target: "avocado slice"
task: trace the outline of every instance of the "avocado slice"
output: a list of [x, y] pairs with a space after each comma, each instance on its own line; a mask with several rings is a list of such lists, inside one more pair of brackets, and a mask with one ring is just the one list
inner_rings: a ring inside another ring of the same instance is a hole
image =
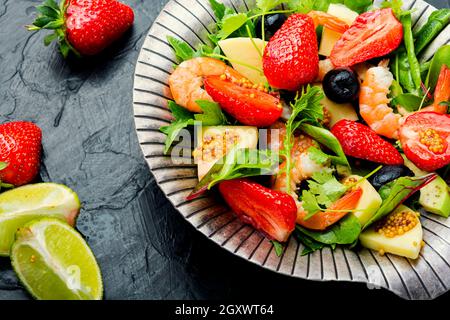
[[[357, 217], [361, 225], [365, 225], [371, 218], [380, 207], [382, 203], [381, 197], [374, 187], [370, 183], [370, 182], [365, 179], [357, 185], [362, 188], [362, 193], [361, 197], [352, 214]], [[363, 177], [356, 175], [352, 175], [346, 179], [346, 183], [359, 181]]]
[[[431, 182], [420, 190], [419, 204], [427, 211], [447, 218], [450, 216], [450, 195], [448, 186], [444, 179], [439, 176]], [[423, 171], [418, 168], [409, 160], [405, 158], [405, 166], [412, 170], [416, 176], [419, 176], [427, 174], [427, 172]]]
[[[378, 223], [376, 223], [360, 234], [359, 240], [360, 240], [362, 246], [380, 252], [379, 254], [390, 253], [409, 258], [414, 259], [418, 258], [422, 246], [423, 232], [421, 224], [417, 213], [404, 205], [400, 205], [398, 208]], [[400, 228], [395, 227], [395, 221], [395, 219], [404, 218], [405, 216], [408, 221], [411, 228], [405, 232], [402, 226], [402, 231], [399, 231]], [[393, 229], [387, 229], [389, 223], [394, 226]], [[389, 222], [390, 218], [394, 222]]]

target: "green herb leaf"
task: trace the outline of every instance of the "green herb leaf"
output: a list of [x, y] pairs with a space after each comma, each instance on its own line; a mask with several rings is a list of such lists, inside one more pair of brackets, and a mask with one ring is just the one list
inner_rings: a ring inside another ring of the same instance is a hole
[[361, 226], [358, 219], [354, 215], [350, 214], [342, 219], [337, 223], [332, 226], [326, 230], [322, 231], [315, 231], [304, 228], [301, 226], [297, 225], [296, 228], [299, 232], [307, 236], [320, 243], [329, 245], [344, 244], [351, 244], [355, 242], [358, 238], [361, 231]]
[[426, 87], [432, 91], [435, 89], [442, 65], [446, 64], [445, 65], [450, 68], [450, 44], [441, 47], [437, 50], [432, 60], [431, 64], [425, 84]]
[[263, 12], [267, 12], [282, 4], [282, 3], [286, 1], [283, 0], [257, 0], [256, 2], [256, 6]]
[[[286, 164], [285, 168], [286, 172], [290, 172], [292, 168], [291, 156], [294, 138], [293, 140], [294, 133], [302, 123], [307, 122], [317, 123], [319, 119], [323, 119], [323, 108], [320, 102], [324, 96], [322, 89], [318, 87], [307, 86], [301, 96], [296, 98], [294, 103], [291, 104], [292, 112], [286, 123], [286, 132], [281, 153], [286, 159]], [[286, 174], [286, 184], [287, 188], [286, 192], [290, 194], [290, 174]]]
[[217, 35], [221, 40], [225, 39], [244, 25], [247, 21], [247, 15], [244, 13], [235, 13], [231, 14], [228, 14], [224, 16], [220, 24], [220, 30]]
[[417, 111], [420, 107], [422, 103], [423, 98], [411, 93], [406, 93], [395, 96], [391, 103], [395, 105], [400, 105], [408, 111], [411, 112]]
[[319, 205], [315, 195], [314, 195], [312, 191], [304, 190], [303, 189], [301, 198], [302, 200], [302, 205], [303, 209], [307, 212], [307, 214], [304, 219], [304, 220], [308, 220], [309, 219], [317, 213], [322, 211], [323, 210]]
[[226, 8], [224, 4], [219, 2], [215, 0], [209, 0], [211, 7], [217, 19], [217, 20], [221, 21], [224, 16]]
[[188, 197], [188, 199], [193, 199], [222, 181], [253, 176], [269, 175], [274, 173], [279, 164], [279, 158], [277, 154], [272, 152], [269, 150], [263, 150], [244, 148], [240, 148], [237, 145], [229, 150], [227, 154], [217, 161], [213, 166], [197, 185]]
[[337, 155], [335, 156], [329, 156], [333, 163], [348, 166], [350, 166], [343, 150], [339, 142], [335, 136], [328, 130], [320, 127], [309, 125], [311, 124], [302, 123], [300, 129], [317, 141], [332, 151]]
[[365, 12], [372, 4], [374, 2], [371, 0], [345, 0], [344, 3], [344, 5], [348, 7], [350, 9], [356, 12], [361, 13]]
[[381, 8], [392, 8], [393, 11], [396, 16], [399, 17], [401, 16], [403, 12], [402, 8], [403, 4], [403, 1], [401, 0], [386, 0], [381, 3]]
[[[390, 213], [398, 206], [404, 201], [431, 181], [436, 178], [437, 174], [432, 173], [421, 177], [401, 177], [395, 180], [392, 184], [389, 189], [383, 191], [383, 195], [384, 199], [381, 206], [369, 221], [364, 225], [363, 229], [365, 229], [372, 224], [377, 221], [381, 219]], [[387, 195], [388, 191], [390, 193]]]
[[173, 101], [168, 101], [168, 106], [171, 111], [173, 116], [175, 119], [170, 125], [161, 127], [159, 130], [167, 135], [165, 143], [164, 153], [167, 153], [180, 132], [184, 128], [190, 125], [194, 125], [196, 121], [201, 121], [203, 125], [207, 126], [227, 124], [228, 122], [225, 116], [222, 112], [218, 104], [208, 101], [199, 100], [197, 102], [204, 113], [198, 114], [194, 114], [182, 107], [178, 105]]
[[4, 162], [0, 162], [0, 170], [1, 170], [5, 169], [8, 165], [8, 163]]
[[275, 251], [276, 255], [279, 257], [281, 256], [284, 250], [284, 245], [279, 242], [275, 240], [273, 240], [269, 241], [273, 244]]
[[308, 155], [310, 158], [312, 160], [317, 163], [317, 164], [322, 165], [326, 164], [329, 160], [330, 159], [329, 155], [328, 155], [321, 150], [315, 147], [310, 147], [308, 150]]
[[178, 60], [179, 58], [180, 62], [187, 60], [188, 60], [194, 57], [195, 52], [190, 45], [183, 41], [178, 39], [171, 36], [167, 36], [167, 40], [173, 49]]
[[296, 229], [295, 231], [294, 229], [294, 235], [298, 241], [304, 245], [305, 247], [302, 252], [301, 255], [302, 256], [312, 253], [325, 247], [325, 244], [316, 241], [311, 238], [300, 232]]
[[201, 121], [203, 126], [212, 126], [219, 125], [228, 124], [228, 120], [221, 110], [220, 106], [217, 103], [205, 100], [197, 100], [196, 102], [200, 107], [204, 113], [195, 114], [194, 117], [196, 121]]

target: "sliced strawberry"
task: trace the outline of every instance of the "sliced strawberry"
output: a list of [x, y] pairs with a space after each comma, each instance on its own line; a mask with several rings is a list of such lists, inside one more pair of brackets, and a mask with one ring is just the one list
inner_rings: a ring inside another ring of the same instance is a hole
[[272, 87], [294, 91], [299, 89], [303, 85], [314, 81], [317, 76], [319, 68], [318, 67], [319, 60], [317, 38], [312, 17], [302, 14], [292, 14], [283, 25], [270, 40], [265, 49], [263, 59], [263, 65], [264, 73], [269, 83]]
[[248, 179], [236, 179], [227, 181], [221, 182], [219, 186], [219, 191], [227, 203], [240, 219], [244, 222], [252, 225], [257, 229], [263, 232], [270, 238], [282, 242], [286, 241], [294, 229], [297, 215], [297, 208], [294, 199], [289, 195], [282, 192], [269, 189]]
[[239, 85], [228, 80], [224, 80], [219, 76], [209, 76], [204, 79], [204, 87], [213, 100], [220, 104], [221, 108], [236, 119], [242, 124], [262, 127], [271, 125], [281, 116], [282, 110], [279, 98], [257, 89], [249, 88]]
[[357, 122], [343, 119], [338, 122], [332, 127], [331, 131], [339, 141], [346, 155], [378, 163], [389, 165], [398, 165], [403, 164], [404, 161], [399, 152], [396, 148], [376, 134], [373, 130], [366, 126]]
[[414, 163], [418, 167], [423, 170], [431, 172], [436, 170], [450, 163], [450, 115], [446, 114], [441, 114], [434, 112], [417, 112], [407, 117], [404, 123], [400, 128], [399, 134], [401, 143], [406, 157]]
[[39, 172], [42, 133], [39, 127], [32, 123], [28, 122], [11, 122], [0, 125], [0, 162], [6, 163], [6, 167], [0, 171], [0, 181], [12, 184], [18, 186], [32, 182]]
[[332, 50], [330, 57], [333, 64], [337, 67], [351, 66], [374, 58], [383, 56], [395, 50], [401, 43], [403, 36], [403, 29], [402, 25], [397, 19], [393, 13], [391, 8], [387, 8], [368, 12], [361, 14], [335, 44]]

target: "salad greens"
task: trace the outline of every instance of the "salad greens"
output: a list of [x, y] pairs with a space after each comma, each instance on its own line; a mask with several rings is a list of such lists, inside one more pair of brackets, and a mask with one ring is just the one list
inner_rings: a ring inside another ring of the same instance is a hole
[[326, 147], [335, 153], [335, 156], [329, 156], [329, 157], [333, 163], [342, 165], [349, 166], [349, 163], [341, 146], [339, 142], [335, 136], [328, 130], [318, 126], [314, 126], [307, 123], [303, 123], [300, 127], [301, 130]]
[[[322, 89], [315, 87], [307, 86], [306, 88], [300, 97], [296, 97], [295, 101], [291, 103], [292, 111], [291, 115], [286, 123], [286, 132], [283, 144], [283, 148], [280, 152], [280, 155], [286, 159], [285, 172], [291, 172], [292, 168], [292, 161], [291, 156], [294, 143], [294, 132], [305, 122], [318, 123], [318, 120], [323, 119], [323, 108], [320, 103], [324, 96]], [[290, 174], [286, 174], [286, 193], [290, 194]]]
[[381, 206], [373, 216], [363, 227], [364, 230], [375, 222], [381, 219], [390, 213], [405, 200], [422, 187], [430, 182], [435, 179], [437, 175], [433, 173], [427, 175], [420, 177], [401, 177], [396, 180], [389, 186], [383, 190], [382, 194], [386, 197], [383, 201]]
[[213, 102], [200, 100], [196, 101], [203, 111], [203, 113], [195, 114], [178, 105], [173, 101], [168, 101], [168, 106], [175, 118], [170, 125], [161, 127], [159, 130], [167, 135], [165, 143], [164, 153], [166, 154], [182, 129], [186, 128], [187, 126], [194, 125], [196, 121], [200, 121], [205, 125], [220, 125], [227, 124], [228, 120], [222, 112], [219, 105]]
[[208, 172], [200, 181], [188, 197], [189, 199], [193, 199], [222, 181], [254, 176], [273, 174], [279, 165], [279, 158], [277, 154], [268, 150], [262, 150], [245, 148], [241, 148], [235, 146], [219, 160], [218, 160]]
[[308, 249], [302, 253], [306, 254], [322, 248], [327, 245], [334, 249], [337, 244], [346, 245], [352, 244], [357, 241], [361, 230], [361, 226], [358, 219], [353, 215], [348, 215], [326, 230], [322, 231], [309, 230], [299, 225], [297, 225], [295, 230], [297, 237]]
[[425, 84], [428, 88], [434, 89], [436, 85], [437, 81], [442, 65], [446, 64], [445, 65], [450, 68], [450, 45], [445, 45], [437, 50], [431, 62], [431, 63]]
[[414, 33], [415, 43], [415, 51], [418, 55], [450, 22], [450, 9], [444, 8], [433, 12], [428, 19], [427, 23], [418, 31]]
[[340, 183], [330, 171], [323, 170], [323, 171], [314, 173], [311, 180], [307, 180], [309, 190], [302, 190], [302, 206], [308, 214], [306, 216], [303, 220], [308, 220], [317, 213], [325, 210], [334, 202], [343, 196], [349, 188]]

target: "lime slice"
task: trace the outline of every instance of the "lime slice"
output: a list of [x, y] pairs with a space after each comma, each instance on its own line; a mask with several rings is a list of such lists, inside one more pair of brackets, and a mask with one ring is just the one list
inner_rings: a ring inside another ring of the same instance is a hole
[[30, 222], [16, 232], [16, 240], [11, 249], [11, 258], [12, 264], [18, 276], [31, 295], [40, 300], [98, 300], [102, 299], [103, 288], [100, 270], [93, 253], [79, 233], [63, 221], [52, 218], [42, 218]]
[[76, 193], [69, 188], [63, 185], [52, 183], [40, 183], [20, 187], [0, 194], [0, 256], [9, 256], [10, 248], [14, 240], [14, 236], [18, 228], [22, 226], [29, 221], [37, 218], [46, 217], [52, 217], [67, 221], [71, 225], [73, 226], [80, 209], [80, 202]]

